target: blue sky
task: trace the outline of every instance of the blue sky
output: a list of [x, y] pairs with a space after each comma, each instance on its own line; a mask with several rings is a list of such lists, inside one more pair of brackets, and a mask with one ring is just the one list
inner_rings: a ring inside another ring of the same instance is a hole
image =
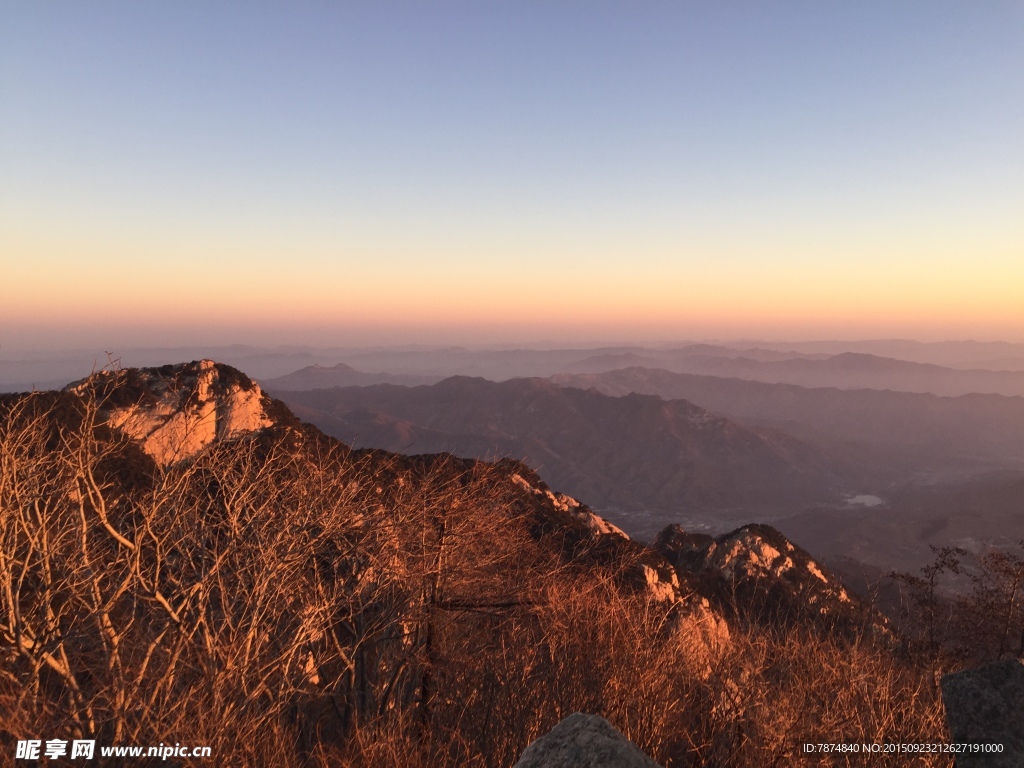
[[1024, 3], [776, 3], [16, 3], [0, 2], [0, 247], [14, 265], [0, 290], [0, 323], [40, 343], [70, 326], [116, 337], [130, 317], [141, 338], [216, 331], [225, 341], [273, 327], [295, 338], [361, 334], [399, 341], [484, 336], [515, 338], [886, 335], [1024, 338]]

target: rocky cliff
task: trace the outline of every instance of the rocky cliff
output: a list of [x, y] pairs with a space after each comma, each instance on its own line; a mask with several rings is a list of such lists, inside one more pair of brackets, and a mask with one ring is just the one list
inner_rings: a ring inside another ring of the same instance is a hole
[[881, 636], [891, 636], [888, 620], [878, 611], [845, 588], [841, 581], [804, 550], [771, 526], [750, 524], [718, 537], [688, 533], [677, 525], [669, 526], [660, 533], [653, 547], [675, 567], [680, 578], [711, 601], [719, 610], [760, 622], [808, 622], [831, 629], [855, 633], [865, 629]]
[[102, 371], [82, 381], [69, 385], [67, 391], [78, 394], [94, 389], [99, 399], [102, 415], [108, 425], [132, 437], [161, 467], [191, 457], [215, 441], [234, 439], [270, 426], [274, 423], [269, 414], [273, 404], [256, 383], [233, 368], [207, 359], [186, 364], [156, 368]]

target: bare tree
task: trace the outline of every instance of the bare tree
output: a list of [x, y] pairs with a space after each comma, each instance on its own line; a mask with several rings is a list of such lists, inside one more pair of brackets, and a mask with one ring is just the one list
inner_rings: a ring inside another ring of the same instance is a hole
[[961, 597], [957, 604], [962, 655], [976, 662], [998, 659], [1010, 655], [1024, 655], [1024, 557], [1021, 553], [1024, 548], [1024, 541], [1018, 543], [1017, 551], [993, 548], [982, 554], [973, 565], [970, 575], [973, 587], [969, 593]]
[[937, 658], [952, 625], [953, 613], [953, 602], [950, 594], [944, 595], [941, 589], [943, 577], [962, 573], [962, 562], [967, 553], [963, 548], [930, 546], [935, 557], [933, 562], [921, 568], [919, 574], [893, 572], [888, 575], [904, 586], [909, 620], [903, 624], [906, 632], [917, 635], [925, 653], [933, 660]]

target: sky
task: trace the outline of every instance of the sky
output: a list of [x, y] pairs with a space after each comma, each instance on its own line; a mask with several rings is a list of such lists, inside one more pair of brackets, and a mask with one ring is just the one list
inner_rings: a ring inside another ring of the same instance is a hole
[[891, 2], [386, 2], [358, 3], [64, 2], [0, 0], [0, 346], [265, 342], [339, 344], [612, 340], [881, 338], [1024, 340], [1024, 2]]

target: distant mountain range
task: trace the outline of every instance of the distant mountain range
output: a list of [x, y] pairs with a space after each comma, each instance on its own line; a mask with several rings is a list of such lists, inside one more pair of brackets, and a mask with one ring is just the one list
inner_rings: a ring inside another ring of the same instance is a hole
[[600, 373], [630, 367], [660, 368], [675, 372], [760, 381], [768, 383], [785, 383], [817, 388], [870, 389], [928, 393], [949, 396], [977, 393], [987, 393], [1020, 396], [1024, 395], [1024, 371], [959, 370], [930, 364], [911, 362], [867, 354], [847, 352], [827, 357], [800, 357], [784, 359], [756, 359], [752, 357], [697, 353], [687, 349], [654, 355], [649, 353], [606, 353], [585, 359], [567, 367], [566, 373]]
[[[959, 341], [926, 343], [903, 340], [799, 342], [785, 343], [757, 340], [720, 343], [681, 343], [670, 345], [625, 344], [588, 346], [475, 348], [415, 345], [368, 348], [341, 347], [232, 345], [153, 348], [77, 349], [54, 351], [0, 347], [0, 392], [60, 386], [114, 361], [123, 366], [156, 366], [184, 359], [209, 357], [240, 367], [260, 381], [281, 377], [305, 367], [330, 367], [341, 362], [359, 372], [377, 371], [391, 380], [396, 376], [413, 376], [435, 381], [454, 375], [482, 376], [494, 380], [534, 376], [545, 377], [564, 372], [598, 372], [632, 366], [656, 367], [681, 372], [727, 376], [816, 386], [824, 384], [807, 378], [796, 380], [792, 371], [760, 368], [749, 363], [784, 363], [789, 360], [824, 360], [848, 353], [937, 366], [946, 369], [1024, 373], [1024, 343]], [[863, 382], [840, 380], [835, 387], [861, 386], [956, 394], [980, 380], [978, 391], [1020, 394], [1019, 381], [1009, 377], [950, 377], [947, 371], [905, 369], [906, 378], [882, 379], [875, 365]], [[719, 365], [732, 365], [736, 372], [710, 369], [712, 357], [746, 361]], [[348, 386], [356, 382], [341, 379], [331, 382], [324, 376], [315, 386]], [[938, 376], [935, 388], [931, 387], [931, 377]]]
[[278, 393], [298, 415], [347, 443], [411, 453], [447, 451], [469, 457], [509, 456], [527, 461], [560, 488], [590, 501], [596, 509], [632, 535], [648, 541], [671, 521], [692, 528], [720, 532], [752, 520], [770, 521], [786, 534], [853, 576], [929, 561], [929, 545], [958, 545], [977, 551], [987, 542], [1014, 541], [1024, 535], [1018, 492], [1024, 477], [1024, 398], [985, 394], [950, 396], [864, 389], [814, 388], [637, 368], [593, 374], [562, 374], [545, 379], [520, 379], [497, 383], [458, 376], [430, 386], [380, 385]]
[[440, 378], [436, 376], [408, 374], [366, 373], [359, 371], [344, 363], [339, 363], [333, 366], [312, 365], [283, 376], [262, 380], [264, 386], [277, 391], [305, 390], [331, 387], [364, 386], [379, 384], [397, 384], [410, 386], [436, 383]]
[[771, 429], [744, 426], [682, 400], [666, 401], [652, 395], [632, 394], [620, 398], [558, 385], [542, 379], [515, 379], [497, 384], [480, 378], [454, 377], [431, 386], [405, 387], [389, 385], [278, 393], [295, 413], [348, 444], [413, 453], [449, 452], [474, 457], [509, 456], [527, 461], [554, 485], [585, 499], [615, 520], [614, 510], [629, 510], [630, 531], [650, 536], [669, 519], [681, 519], [696, 513], [728, 517], [742, 510], [748, 517], [769, 511], [794, 511], [815, 503], [837, 502], [856, 487], [855, 471], [824, 449]]
[[570, 370], [573, 365], [587, 358], [631, 354], [662, 361], [658, 367], [667, 367], [664, 361], [685, 356], [744, 358], [765, 362], [792, 359], [824, 359], [848, 352], [957, 369], [977, 369], [999, 371], [1024, 371], [1024, 343], [960, 341], [926, 343], [907, 340], [834, 341], [783, 343], [753, 340], [722, 343], [682, 343], [671, 345], [607, 345], [595, 347], [469, 349], [460, 347], [362, 350], [341, 354], [337, 358], [361, 370], [384, 370], [396, 373], [426, 373], [438, 375], [478, 375], [495, 380], [519, 376], [546, 376]]
[[[883, 340], [791, 342], [786, 343], [756, 342], [758, 346], [777, 351], [812, 355], [819, 354], [828, 356], [848, 352], [854, 352], [960, 369], [1011, 370], [1024, 371], [1024, 343], [999, 341], [983, 342], [971, 340], [927, 342], [902, 339]], [[750, 345], [735, 341], [731, 346], [738, 349]]]
[[1024, 467], [1024, 398], [979, 394], [945, 397], [927, 394], [865, 389], [812, 388], [723, 377], [677, 373], [665, 370], [635, 367], [596, 374], [560, 374], [551, 378], [557, 384], [585, 389], [593, 388], [607, 395], [620, 396], [635, 392], [656, 395], [668, 400], [681, 398], [743, 423], [778, 428], [800, 438], [841, 450], [880, 471], [889, 470], [894, 481], [909, 473], [1014, 467]]
[[[813, 388], [872, 389], [954, 396], [976, 393], [1024, 396], [1024, 370], [960, 369], [857, 352], [843, 352], [833, 355], [752, 347], [739, 349], [718, 345], [696, 344], [670, 349], [650, 349], [627, 347], [584, 350], [489, 350], [473, 352], [461, 349], [388, 353], [374, 352], [352, 354], [347, 361], [330, 367], [313, 365], [278, 378], [262, 380], [270, 388], [290, 390], [389, 383], [412, 385], [439, 381], [451, 375], [481, 376], [495, 381], [518, 377], [546, 377], [562, 373], [589, 374], [632, 368], [650, 368], [680, 373], [795, 385]], [[385, 370], [389, 373], [363, 373], [369, 369]]]

